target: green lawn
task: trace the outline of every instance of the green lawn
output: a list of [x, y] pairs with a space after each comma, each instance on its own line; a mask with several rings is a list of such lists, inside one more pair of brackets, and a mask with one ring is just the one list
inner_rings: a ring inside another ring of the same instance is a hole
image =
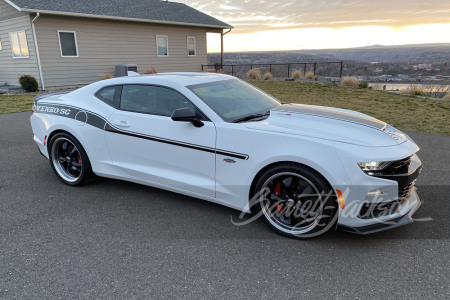
[[434, 100], [394, 94], [384, 91], [377, 91], [366, 89], [361, 89], [349, 88], [333, 85], [324, 85], [316, 83], [282, 82], [264, 81], [260, 81], [251, 83], [274, 96], [278, 99], [285, 102], [327, 106], [355, 110], [372, 116], [388, 123], [401, 130], [406, 130], [426, 132], [450, 135], [450, 100]]
[[33, 104], [33, 100], [35, 96], [36, 95], [0, 95], [0, 114], [20, 112], [31, 111]]
[[[267, 81], [260, 81], [253, 84], [273, 95], [282, 101], [286, 102], [328, 106], [354, 110], [362, 112], [387, 122], [402, 130], [418, 131], [450, 135], [450, 100], [435, 100], [392, 94], [388, 92], [363, 89], [346, 88], [334, 85], [323, 85], [316, 83], [283, 82]], [[30, 111], [33, 103], [34, 95], [0, 95], [0, 113], [8, 113]]]

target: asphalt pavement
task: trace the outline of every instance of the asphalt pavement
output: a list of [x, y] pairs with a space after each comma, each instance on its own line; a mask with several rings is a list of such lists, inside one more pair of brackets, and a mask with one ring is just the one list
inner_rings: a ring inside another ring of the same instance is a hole
[[0, 115], [0, 299], [278, 299], [450, 299], [450, 183], [450, 136], [408, 132], [422, 149], [419, 155], [424, 164], [424, 170], [418, 182], [418, 193], [424, 203], [415, 216], [417, 218], [432, 218], [434, 221], [422, 222], [367, 236], [361, 236], [333, 231], [312, 240], [293, 240], [276, 235], [260, 221], [239, 228], [231, 223], [231, 218], [237, 219], [239, 212], [222, 206], [150, 187], [108, 179], [100, 179], [84, 187], [75, 188], [64, 185], [56, 177], [46, 159], [40, 155], [33, 140], [29, 119], [30, 113]]

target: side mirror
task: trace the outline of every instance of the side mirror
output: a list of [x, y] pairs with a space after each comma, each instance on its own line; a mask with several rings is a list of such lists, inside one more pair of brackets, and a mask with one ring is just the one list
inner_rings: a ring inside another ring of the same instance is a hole
[[194, 125], [194, 126], [199, 128], [204, 126], [203, 122], [197, 118], [195, 112], [191, 109], [186, 107], [184, 108], [177, 109], [173, 112], [171, 117], [173, 121], [190, 122]]

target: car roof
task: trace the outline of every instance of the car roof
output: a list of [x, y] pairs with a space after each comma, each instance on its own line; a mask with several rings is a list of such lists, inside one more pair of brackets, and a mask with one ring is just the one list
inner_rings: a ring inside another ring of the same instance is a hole
[[148, 75], [134, 76], [121, 77], [102, 81], [108, 85], [119, 84], [167, 84], [176, 85], [187, 86], [206, 83], [233, 79], [234, 77], [226, 75], [213, 73], [191, 72], [177, 72], [173, 73], [161, 73]]

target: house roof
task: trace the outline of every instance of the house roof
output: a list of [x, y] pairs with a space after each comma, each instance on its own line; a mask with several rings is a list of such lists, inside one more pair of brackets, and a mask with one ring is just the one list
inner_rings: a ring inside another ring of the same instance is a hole
[[191, 7], [181, 3], [157, 0], [53, 0], [4, 0], [20, 11], [26, 12], [48, 14], [74, 16], [134, 21], [181, 25], [196, 26], [216, 28], [233, 28], [232, 26], [214, 18]]

